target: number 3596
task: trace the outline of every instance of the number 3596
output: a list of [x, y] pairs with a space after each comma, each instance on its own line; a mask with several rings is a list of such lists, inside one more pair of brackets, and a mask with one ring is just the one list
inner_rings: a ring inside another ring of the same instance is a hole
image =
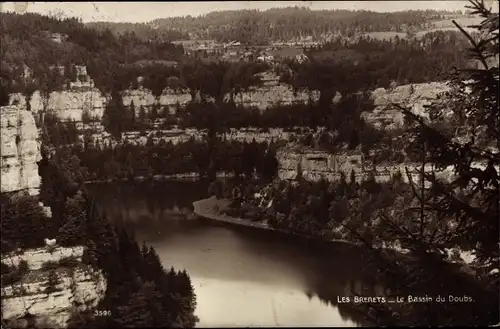
[[111, 311], [109, 310], [94, 310], [94, 316], [99, 317], [107, 316], [111, 316]]

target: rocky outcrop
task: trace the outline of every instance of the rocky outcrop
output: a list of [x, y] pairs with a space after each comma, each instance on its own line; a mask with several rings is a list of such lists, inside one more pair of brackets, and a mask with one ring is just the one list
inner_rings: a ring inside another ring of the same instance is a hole
[[439, 97], [450, 90], [449, 85], [445, 82], [432, 82], [427, 83], [403, 85], [392, 89], [379, 88], [373, 91], [371, 97], [374, 103], [375, 109], [371, 112], [363, 112], [361, 116], [366, 122], [371, 124], [378, 128], [389, 129], [401, 128], [404, 124], [404, 116], [402, 112], [390, 105], [398, 104], [404, 107], [409, 107], [412, 112], [429, 120], [429, 115], [424, 106], [429, 105]]
[[168, 109], [171, 114], [176, 112], [178, 106], [181, 108], [185, 107], [192, 99], [191, 95], [186, 91], [176, 91], [168, 88], [164, 90], [161, 96], [157, 100], [149, 89], [142, 88], [138, 89], [124, 91], [122, 95], [123, 99], [123, 104], [128, 107], [133, 102], [138, 116], [139, 107], [141, 106], [148, 110], [155, 104]]
[[[320, 96], [320, 92], [315, 90], [305, 91], [300, 90], [295, 93], [292, 87], [286, 84], [279, 84], [274, 86], [265, 86], [254, 88], [244, 91], [233, 97], [233, 99], [236, 104], [246, 108], [255, 108], [263, 111], [269, 108], [277, 106], [285, 106], [299, 104], [306, 104], [318, 102]], [[229, 95], [226, 95], [226, 101], [229, 100]]]
[[74, 257], [80, 261], [84, 251], [84, 246], [78, 246], [70, 248], [57, 247], [50, 251], [44, 248], [30, 250], [25, 252], [21, 254], [8, 254], [2, 257], [2, 262], [10, 266], [18, 266], [22, 261], [26, 261], [30, 270], [38, 270], [42, 268], [44, 263], [51, 262], [57, 262], [65, 258], [70, 257]]
[[257, 74], [261, 80], [261, 85], [258, 87], [252, 87], [239, 93], [234, 95], [226, 94], [225, 101], [229, 101], [231, 97], [237, 105], [247, 108], [255, 108], [263, 111], [271, 107], [280, 106], [278, 105], [285, 106], [297, 104], [306, 104], [318, 102], [320, 96], [320, 92], [316, 90], [308, 90], [310, 91], [299, 90], [295, 92], [291, 86], [287, 84], [279, 82], [279, 76], [269, 71]]
[[[126, 142], [135, 145], [145, 145], [150, 140], [155, 144], [162, 142], [175, 144], [186, 142], [191, 139], [197, 140], [201, 140], [206, 136], [206, 131], [191, 128], [185, 129], [174, 128], [174, 129], [164, 129], [149, 130], [144, 132], [134, 131], [123, 132], [121, 138], [121, 142]], [[249, 143], [255, 140], [256, 142], [289, 141], [293, 138], [297, 138], [300, 133], [284, 131], [282, 128], [273, 128], [266, 130], [248, 127], [250, 128], [238, 129], [232, 128], [221, 136], [222, 139]], [[92, 129], [96, 132], [89, 135], [91, 143], [98, 143], [102, 145], [117, 145], [119, 142], [110, 134], [104, 131], [102, 126], [92, 125], [81, 125], [80, 129], [83, 131]], [[83, 136], [81, 136], [81, 142], [83, 142]]]
[[[49, 250], [43, 248], [27, 250], [19, 254], [12, 254], [2, 255], [2, 319], [11, 321], [12, 326], [25, 326], [27, 314], [33, 315], [39, 327], [65, 327], [72, 312], [96, 306], [103, 297], [106, 291], [106, 281], [101, 272], [82, 263], [82, 258], [84, 247], [78, 246], [71, 248], [57, 248]], [[41, 182], [37, 162], [41, 160], [39, 140], [39, 131], [32, 113], [18, 106], [8, 106], [0, 108], [1, 128], [1, 193], [26, 192], [32, 195], [38, 195]], [[19, 268], [22, 263], [28, 265], [18, 283], [3, 286], [4, 266], [12, 268]], [[51, 290], [47, 291], [48, 271], [45, 264], [51, 263], [57, 277], [57, 284], [53, 284]], [[74, 266], [69, 267], [61, 263], [65, 259], [72, 259]], [[50, 208], [46, 207], [40, 203], [46, 215], [51, 216]]]
[[[82, 121], [82, 116], [84, 112], [97, 120], [101, 119], [106, 105], [109, 99], [109, 95], [104, 95], [95, 87], [91, 78], [87, 74], [83, 68], [82, 74], [89, 82], [84, 85], [80, 82], [71, 84], [71, 89], [51, 92], [47, 97], [35, 90], [29, 101], [31, 111], [34, 113], [51, 111], [63, 120]], [[241, 92], [236, 95], [226, 94], [225, 101], [234, 100], [237, 105], [249, 108], [255, 108], [262, 110], [275, 106], [280, 105], [305, 104], [318, 101], [320, 96], [319, 91], [299, 91], [295, 93], [292, 87], [287, 84], [279, 83], [276, 75], [269, 73], [263, 75], [262, 85]], [[167, 87], [157, 99], [150, 90], [142, 87], [136, 89], [123, 91], [122, 95], [124, 105], [129, 106], [133, 102], [138, 116], [141, 105], [148, 113], [155, 104], [169, 110], [173, 115], [179, 108], [183, 108], [194, 99], [188, 90], [174, 90]], [[27, 108], [26, 97], [19, 93], [11, 95], [9, 104]], [[198, 102], [201, 98], [198, 92], [194, 100]], [[205, 101], [213, 101], [212, 98]]]
[[[77, 90], [55, 91], [49, 94], [48, 98], [41, 95], [39, 91], [35, 91], [31, 97], [30, 102], [30, 108], [33, 113], [38, 113], [44, 111], [48, 111], [52, 112], [62, 120], [75, 121], [81, 121], [83, 113], [87, 112], [92, 118], [101, 119], [103, 114], [104, 109], [107, 102], [106, 97], [102, 95], [100, 91], [96, 88], [87, 88], [85, 89]], [[10, 104], [15, 104], [27, 109], [26, 97], [21, 94], [11, 94]]]
[[322, 151], [300, 148], [290, 148], [286, 147], [278, 150], [277, 155], [277, 159], [279, 164], [278, 175], [281, 179], [294, 179], [300, 176], [308, 180], [316, 181], [322, 178], [331, 181], [339, 179], [342, 172], [348, 176], [353, 169], [358, 177], [364, 173], [365, 169], [362, 155], [357, 152], [338, 154], [333, 154]]
[[[293, 180], [300, 176], [305, 179], [311, 181], [318, 181], [322, 179], [329, 181], [336, 181], [340, 179], [342, 173], [349, 179], [351, 171], [354, 171], [356, 181], [361, 182], [373, 175], [376, 181], [383, 182], [389, 181], [397, 173], [401, 173], [403, 181], [408, 182], [408, 178], [406, 174], [406, 168], [408, 168], [413, 181], [417, 182], [420, 177], [416, 170], [420, 170], [421, 165], [414, 163], [387, 164], [374, 166], [371, 162], [365, 160], [361, 153], [353, 152], [347, 152], [335, 154], [303, 148], [287, 148], [278, 149], [277, 155], [278, 165], [278, 176], [280, 179]], [[445, 180], [451, 180], [454, 176], [454, 172], [451, 166], [437, 173], [437, 178]], [[433, 170], [433, 164], [426, 164], [425, 171], [429, 172]], [[484, 165], [478, 164], [477, 167], [484, 169]]]
[[[262, 111], [268, 108], [280, 105], [307, 104], [310, 102], [318, 102], [320, 94], [319, 91], [298, 91], [294, 93], [293, 88], [287, 84], [278, 83], [278, 77], [274, 75], [270, 77], [266, 75], [261, 86], [257, 87], [252, 87], [235, 95], [225, 94], [224, 101], [228, 101], [232, 98], [236, 105], [248, 108], [255, 108]], [[143, 88], [133, 90], [128, 90], [123, 93], [123, 102], [125, 106], [129, 106], [133, 100], [137, 112], [139, 105], [147, 109], [156, 104], [162, 107], [167, 107], [173, 114], [178, 107], [184, 107], [194, 99], [187, 90], [183, 90], [175, 91], [168, 88], [164, 90], [161, 96], [157, 99], [153, 96], [150, 90]], [[199, 100], [200, 96], [196, 95], [195, 100]]]
[[37, 162], [41, 160], [40, 148], [38, 130], [32, 113], [18, 106], [8, 106], [0, 108], [1, 130], [1, 161], [0, 165], [1, 171], [1, 193], [21, 191], [26, 191], [32, 195], [38, 195], [41, 181], [38, 172], [38, 166]]
[[[28, 250], [19, 255], [8, 255], [2, 258], [2, 263], [11, 266], [17, 266], [22, 260], [28, 263], [28, 271], [17, 283], [2, 287], [2, 312], [3, 318], [22, 326], [27, 313], [31, 314], [39, 326], [54, 327], [66, 327], [72, 312], [85, 310], [96, 306], [106, 293], [107, 286], [105, 278], [100, 271], [82, 263], [82, 257], [84, 248], [79, 246], [71, 248], [57, 248], [51, 252], [43, 248]], [[49, 284], [48, 276], [50, 271], [55, 271], [58, 282]], [[54, 270], [49, 270], [44, 264], [56, 264], [60, 262], [60, 266]], [[72, 265], [64, 265], [63, 261], [69, 259], [73, 261]]]
[[255, 128], [248, 128], [238, 129], [232, 128], [223, 135], [226, 140], [232, 140], [242, 142], [251, 142], [254, 140], [257, 142], [285, 141], [289, 141], [292, 137], [297, 135], [296, 133], [284, 131], [282, 128], [273, 128], [266, 130]]

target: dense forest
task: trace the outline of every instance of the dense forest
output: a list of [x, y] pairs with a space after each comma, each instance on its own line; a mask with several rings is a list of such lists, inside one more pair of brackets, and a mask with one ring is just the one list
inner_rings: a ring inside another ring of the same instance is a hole
[[[281, 76], [281, 81], [290, 84], [296, 90], [303, 88], [319, 90], [334, 95], [335, 90], [343, 94], [382, 87], [387, 88], [393, 82], [398, 85], [403, 84], [445, 80], [453, 68], [465, 66], [467, 62], [463, 55], [466, 50], [466, 39], [455, 32], [440, 31], [427, 34], [420, 39], [384, 41], [364, 37], [348, 43], [338, 40], [304, 51], [310, 60], [304, 63], [300, 63], [284, 59], [280, 64], [274, 65], [273, 70]], [[124, 66], [103, 72], [96, 72], [92, 75], [97, 87], [108, 92], [113, 80], [119, 82], [118, 90], [137, 86], [136, 78], [140, 76], [144, 77], [144, 87], [151, 89], [156, 97], [166, 88], [187, 90], [194, 96], [198, 91], [203, 96], [217, 99], [227, 93], [234, 96], [250, 87], [259, 85], [260, 79], [255, 74], [271, 69], [270, 65], [263, 63], [242, 61], [235, 63], [216, 61], [208, 62], [201, 59], [186, 59], [176, 68], [154, 65], [144, 68]]]
[[[373, 236], [370, 241], [381, 241], [392, 242], [389, 236], [385, 237], [386, 232], [377, 228], [372, 219], [380, 212], [389, 211], [397, 198], [403, 198], [407, 201], [411, 201], [411, 190], [402, 181], [401, 173], [395, 174], [392, 180], [388, 183], [377, 183], [373, 177], [369, 177], [360, 184], [355, 177], [353, 170], [348, 177], [343, 173], [339, 181], [332, 183], [322, 180], [318, 182], [309, 182], [299, 177], [296, 182], [276, 181], [268, 185], [264, 185], [260, 182], [243, 186], [229, 182], [224, 188], [227, 198], [234, 199], [227, 213], [235, 217], [250, 218], [255, 221], [265, 221], [274, 228], [303, 235], [328, 239], [337, 239], [354, 240], [354, 235], [345, 227], [350, 227]], [[262, 197], [255, 198], [253, 191], [258, 191]], [[270, 205], [264, 209], [258, 207], [263, 204]]]
[[327, 10], [313, 10], [303, 7], [289, 7], [287, 8], [275, 8], [264, 11], [250, 10], [243, 10], [212, 12], [198, 17], [175, 17], [158, 19], [153, 21], [149, 24], [161, 30], [174, 30], [184, 33], [189, 33], [194, 39], [213, 39], [225, 42], [234, 40], [250, 44], [267, 44], [272, 41], [287, 41], [302, 37], [312, 36], [316, 41], [324, 34], [350, 36], [364, 32], [381, 31], [389, 31], [406, 32], [412, 30], [420, 30], [430, 27], [433, 21], [443, 19], [444, 16], [457, 13], [430, 11], [406, 11], [391, 13], [379, 13], [367, 11]]
[[112, 22], [90, 22], [85, 24], [88, 27], [101, 31], [110, 30], [115, 36], [122, 36], [133, 35], [143, 41], [158, 42], [169, 42], [179, 40], [184, 40], [189, 39], [189, 34], [185, 32], [181, 32], [174, 29], [155, 29], [152, 24], [144, 23]]
[[327, 86], [331, 86], [331, 90], [338, 91], [343, 94], [360, 90], [374, 89], [380, 87], [387, 88], [394, 82], [396, 85], [446, 80], [453, 68], [463, 67], [468, 63], [464, 55], [467, 47], [467, 39], [462, 35], [454, 31], [437, 31], [425, 35], [419, 39], [410, 39], [378, 40], [367, 37], [360, 37], [354, 42], [345, 42], [339, 39], [307, 50], [306, 53], [312, 60], [303, 64], [291, 63], [290, 65], [294, 74], [290, 77], [285, 76], [283, 81], [289, 81], [296, 88], [308, 88], [322, 90]]
[[55, 152], [68, 152], [81, 160], [83, 179], [88, 180], [126, 179], [138, 176], [150, 178], [154, 175], [171, 175], [189, 173], [195, 173], [204, 178], [210, 173], [224, 172], [233, 174], [237, 177], [241, 175], [251, 176], [255, 173], [259, 176], [270, 179], [275, 176], [277, 169], [275, 154], [277, 145], [272, 142], [257, 143], [255, 140], [250, 143], [225, 140], [224, 136], [219, 134], [211, 144], [207, 139], [208, 135], [202, 140], [196, 140], [192, 138], [188, 141], [174, 144], [161, 139], [159, 142], [154, 142], [155, 135], [149, 135], [145, 145], [134, 145], [124, 141], [116, 146], [112, 146], [106, 142], [89, 142], [85, 136], [82, 144], [74, 122], [61, 122], [49, 114], [45, 120], [45, 130], [42, 140], [47, 145], [53, 145]]
[[[144, 76], [148, 88], [159, 91], [168, 86], [189, 88], [192, 93], [197, 89], [212, 89], [209, 94], [232, 91], [237, 92], [255, 84], [253, 75], [266, 69], [262, 64], [237, 63], [233, 65], [187, 60], [181, 45], [177, 46], [159, 37], [147, 40], [131, 32], [115, 34], [107, 28], [92, 28], [73, 18], [61, 19], [34, 14], [19, 15], [10, 13], [2, 13], [1, 57], [3, 66], [9, 66], [15, 91], [29, 93], [37, 89], [57, 90], [75, 79], [71, 65], [86, 65], [89, 73], [98, 88], [109, 94], [113, 88], [123, 89], [135, 84], [137, 76]], [[315, 77], [318, 71], [335, 80], [333, 84], [342, 92], [345, 72], [349, 74], [351, 85], [358, 89], [386, 86], [392, 81], [403, 83], [433, 81], [445, 78], [444, 73], [453, 67], [460, 67], [464, 57], [460, 56], [465, 40], [453, 32], [436, 31], [425, 35], [421, 38], [399, 39], [392, 41], [381, 41], [360, 37], [346, 39], [341, 37], [333, 38], [330, 43], [306, 51], [312, 62], [299, 70]], [[367, 25], [387, 24], [393, 26], [392, 16], [396, 22], [427, 21], [442, 15], [435, 12], [420, 12], [416, 11], [390, 14], [380, 14], [368, 12], [339, 12], [325, 12], [325, 15], [344, 16]], [[287, 25], [302, 19], [292, 17], [308, 17], [317, 13], [304, 9], [278, 9], [291, 14], [290, 18], [281, 18], [278, 25], [288, 26], [286, 31], [290, 33], [297, 24]], [[309, 79], [302, 79], [303, 74], [298, 74], [292, 80], [294, 87], [299, 88], [309, 83]], [[24, 64], [32, 70], [35, 81], [27, 83], [24, 78]], [[64, 77], [59, 77], [51, 68], [52, 64], [66, 67]], [[164, 64], [154, 64], [154, 59], [169, 63], [174, 60], [182, 63], [180, 69]], [[63, 35], [61, 42], [54, 42], [51, 36], [56, 33]], [[213, 13], [198, 19], [209, 19], [213, 16], [221, 18], [221, 14]], [[267, 12], [274, 17], [272, 9], [259, 16], [251, 15], [262, 19]], [[314, 85], [323, 84], [323, 79], [319, 79]], [[339, 20], [328, 24], [344, 24]], [[367, 72], [371, 73], [369, 78], [363, 77]], [[246, 15], [244, 10], [237, 17]], [[139, 62], [149, 65], [134, 65]], [[316, 26], [318, 20], [311, 20]], [[226, 86], [221, 88], [222, 80]], [[290, 80], [284, 76], [284, 81]]]
[[[97, 73], [111, 70], [125, 63], [133, 63], [140, 60], [177, 60], [184, 54], [182, 47], [174, 45], [168, 42], [151, 42], [140, 39], [132, 34], [122, 35], [116, 38], [109, 30], [99, 31], [87, 27], [76, 18], [58, 19], [42, 15], [29, 13], [22, 15], [10, 13], [0, 13], [1, 35], [1, 43], [0, 58], [13, 69], [14, 81], [21, 83], [23, 72], [23, 64], [34, 70], [33, 75], [41, 84], [51, 65], [86, 65], [91, 76], [98, 75]], [[59, 42], [54, 42], [51, 38], [55, 32], [67, 37]]]

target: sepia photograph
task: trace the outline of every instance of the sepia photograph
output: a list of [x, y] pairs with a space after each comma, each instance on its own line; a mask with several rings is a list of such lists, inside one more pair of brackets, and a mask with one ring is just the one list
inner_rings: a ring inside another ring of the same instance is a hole
[[153, 328], [392, 327], [500, 327], [500, 224], [499, 1], [494, 0], [374, 1], [314, 1], [0, 2], [0, 141], [1, 329]]

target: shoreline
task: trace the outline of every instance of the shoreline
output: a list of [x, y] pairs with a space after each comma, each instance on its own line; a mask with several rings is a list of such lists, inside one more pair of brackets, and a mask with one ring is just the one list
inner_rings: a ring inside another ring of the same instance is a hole
[[[167, 181], [171, 180], [192, 181], [198, 181], [203, 179], [198, 173], [188, 172], [189, 173], [178, 174], [164, 175], [142, 176], [138, 176], [122, 178], [115, 178], [92, 180], [88, 180], [84, 181], [84, 184], [98, 184], [102, 183], [123, 182], [128, 182], [135, 181], [133, 182], [156, 181]], [[231, 174], [218, 173], [216, 176], [218, 178], [229, 178], [233, 177]]]
[[212, 210], [215, 205], [221, 209], [225, 208], [229, 205], [230, 201], [226, 199], [216, 199], [214, 195], [212, 197], [196, 201], [192, 203], [194, 208], [193, 213], [200, 217], [217, 221], [246, 227], [251, 227], [269, 231], [280, 232], [288, 235], [315, 240], [322, 242], [335, 243], [341, 243], [356, 246], [361, 245], [351, 241], [340, 239], [332, 239], [328, 240], [291, 232], [285, 230], [272, 228], [269, 224], [261, 222], [256, 222], [246, 219], [238, 218], [222, 214], [216, 213]]
[[[282, 233], [289, 235], [325, 243], [341, 243], [347, 245], [358, 247], [364, 246], [362, 245], [364, 244], [342, 239], [326, 239], [319, 237], [309, 236], [295, 233], [281, 229], [277, 229], [270, 227], [267, 223], [257, 222], [247, 219], [237, 218], [223, 214], [218, 213], [214, 208], [223, 209], [227, 208], [231, 201], [227, 199], [218, 199], [214, 196], [208, 198], [196, 201], [192, 203], [194, 208], [193, 213], [197, 216], [203, 218], [245, 227], [250, 227]], [[446, 260], [447, 263], [457, 265], [465, 270], [470, 274], [475, 268], [471, 266], [472, 260], [466, 260], [462, 254], [466, 255], [467, 253], [459, 250], [461, 261], [455, 262], [457, 261]], [[397, 253], [404, 257], [408, 256], [409, 250], [394, 246], [383, 245], [376, 249], [392, 251]]]

